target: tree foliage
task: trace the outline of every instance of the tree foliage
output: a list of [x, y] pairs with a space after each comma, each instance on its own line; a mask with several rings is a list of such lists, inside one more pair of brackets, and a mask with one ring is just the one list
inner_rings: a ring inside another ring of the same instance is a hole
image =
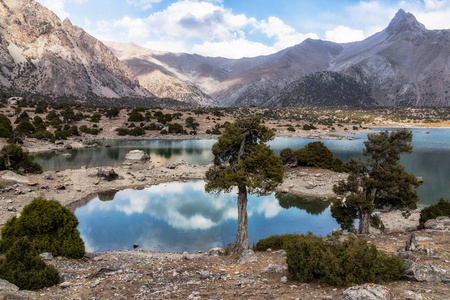
[[0, 137], [3, 138], [10, 138], [12, 137], [13, 129], [11, 123], [11, 122], [5, 115], [1, 114], [0, 115]]
[[343, 229], [350, 229], [353, 225], [353, 220], [358, 217], [360, 221], [359, 228], [359, 233], [368, 233], [371, 215], [374, 209], [386, 207], [401, 209], [415, 209], [419, 198], [417, 193], [412, 187], [417, 187], [419, 183], [415, 175], [407, 172], [399, 162], [401, 153], [412, 153], [412, 147], [410, 143], [412, 139], [412, 133], [404, 129], [390, 133], [386, 131], [376, 134], [369, 134], [362, 154], [368, 157], [366, 161], [359, 160], [352, 158], [346, 165], [349, 175], [347, 181], [341, 181], [333, 187], [335, 193], [346, 197], [345, 201], [337, 201], [330, 210]]
[[56, 200], [48, 200], [41, 198], [36, 198], [31, 203], [24, 207], [20, 217], [13, 217], [7, 221], [1, 231], [2, 240], [0, 246], [0, 250], [4, 252], [11, 248], [16, 241], [23, 237], [27, 236], [34, 248], [40, 252], [50, 252], [55, 256], [63, 256], [71, 258], [80, 258], [84, 256], [85, 252], [84, 244], [77, 229], [78, 221], [75, 215], [68, 209], [62, 206]]
[[17, 171], [25, 173], [42, 173], [42, 167], [37, 163], [32, 162], [28, 157], [28, 153], [24, 152], [22, 148], [15, 144], [9, 144], [5, 146], [0, 150], [0, 170], [8, 170]]
[[265, 143], [274, 138], [274, 133], [268, 127], [261, 125], [260, 118], [254, 117], [253, 118], [239, 119], [234, 123], [227, 125], [218, 142], [213, 145], [212, 150], [214, 157], [214, 165], [206, 173], [206, 183], [205, 190], [208, 192], [230, 192], [233, 187], [238, 187], [238, 232], [234, 251], [237, 252], [247, 249], [249, 245], [247, 226], [247, 214], [246, 210], [247, 200], [247, 193], [262, 194], [272, 192], [278, 184], [282, 182], [284, 171], [281, 160]]

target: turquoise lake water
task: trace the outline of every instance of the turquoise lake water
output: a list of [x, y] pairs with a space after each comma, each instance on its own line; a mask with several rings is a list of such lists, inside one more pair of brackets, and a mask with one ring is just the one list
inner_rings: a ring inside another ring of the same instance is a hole
[[[134, 242], [146, 250], [173, 252], [189, 252], [206, 251], [213, 247], [224, 247], [235, 240], [237, 228], [237, 209], [235, 193], [216, 195], [205, 194], [203, 181], [189, 181], [185, 183], [176, 182], [154, 186], [141, 190], [127, 190], [100, 195], [84, 205], [75, 209], [75, 213], [80, 223], [78, 228], [85, 243], [87, 251], [94, 252], [112, 250], [132, 250]], [[312, 232], [324, 236], [339, 226], [331, 216], [329, 203], [308, 201], [293, 197], [271, 194], [273, 195], [258, 197], [250, 194], [248, 204], [248, 228], [251, 243], [275, 234]]]
[[[186, 183], [173, 183], [163, 184], [140, 190], [128, 190], [101, 194], [92, 200], [73, 209], [80, 222], [79, 229], [88, 251], [131, 250], [134, 243], [138, 243], [145, 250], [176, 252], [189, 252], [206, 251], [215, 246], [224, 247], [229, 243], [234, 242], [237, 228], [236, 193], [230, 193], [217, 196], [204, 193], [204, 181], [190, 181]], [[264, 197], [249, 196], [248, 208], [249, 218], [249, 235], [252, 244], [263, 238], [276, 234], [312, 232], [324, 236], [339, 226], [331, 216], [329, 203], [308, 201], [300, 198], [272, 194]], [[420, 205], [424, 206], [437, 202], [440, 197], [450, 198], [450, 129], [414, 129], [413, 145], [414, 149], [412, 154], [404, 155], [401, 161], [408, 171], [424, 178], [425, 182], [418, 190], [421, 197]], [[111, 148], [90, 149], [77, 151], [72, 164], [95, 165], [100, 159], [120, 164], [128, 151], [135, 148], [142, 149], [151, 155], [153, 161], [170, 162], [183, 159], [191, 163], [202, 164], [210, 163], [212, 156], [210, 149], [215, 140], [197, 140], [175, 141], [159, 140], [161, 141], [118, 141], [110, 142]], [[346, 162], [350, 157], [360, 157], [366, 135], [355, 135], [356, 140], [322, 140], [331, 151]], [[313, 140], [278, 138], [270, 143], [272, 148], [277, 152], [287, 147], [297, 150]], [[48, 164], [54, 168], [58, 167], [58, 161], [51, 157]]]

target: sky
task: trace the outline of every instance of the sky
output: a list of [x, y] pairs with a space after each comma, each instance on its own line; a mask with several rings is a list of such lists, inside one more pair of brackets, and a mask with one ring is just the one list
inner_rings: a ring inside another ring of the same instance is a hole
[[79, 26], [98, 39], [104, 41], [131, 42], [153, 50], [190, 53], [195, 53], [206, 56], [234, 58], [251, 57], [271, 54], [300, 43], [307, 38], [327, 40], [342, 43], [362, 40], [384, 29], [400, 8], [415, 15], [417, 19], [429, 29], [450, 29], [450, 0], [382, 0], [366, 1], [344, 0], [37, 0], [43, 5], [55, 12], [62, 19], [69, 18], [73, 24]]

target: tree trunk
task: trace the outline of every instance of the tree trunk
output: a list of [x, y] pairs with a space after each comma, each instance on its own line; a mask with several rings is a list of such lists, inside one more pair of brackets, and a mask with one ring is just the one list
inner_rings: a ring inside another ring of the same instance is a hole
[[367, 234], [369, 233], [370, 221], [370, 213], [366, 212], [362, 212], [359, 219], [359, 233], [362, 234]]
[[247, 189], [244, 185], [244, 187], [239, 187], [237, 204], [238, 206], [238, 228], [236, 237], [236, 241], [233, 248], [233, 252], [238, 253], [248, 249], [249, 247], [248, 225], [247, 210]]

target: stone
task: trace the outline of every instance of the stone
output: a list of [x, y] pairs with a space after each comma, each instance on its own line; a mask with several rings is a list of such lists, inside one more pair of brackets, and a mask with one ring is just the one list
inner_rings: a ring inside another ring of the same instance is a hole
[[189, 253], [186, 251], [184, 251], [182, 255], [182, 259], [187, 260], [190, 258]]
[[53, 256], [51, 252], [44, 252], [40, 254], [41, 259], [46, 260], [52, 260], [53, 258]]
[[315, 186], [315, 184], [309, 181], [308, 181], [305, 187], [308, 189], [313, 189]]
[[0, 172], [0, 179], [7, 181], [11, 181], [16, 183], [20, 183], [27, 184], [28, 182], [28, 181], [27, 177], [17, 174], [11, 171], [7, 170], [8, 171], [4, 171]]
[[17, 210], [15, 207], [7, 207], [7, 211], [14, 212], [18, 211]]
[[118, 178], [118, 174], [116, 173], [112, 167], [100, 167], [99, 169], [98, 167], [97, 176], [100, 177], [107, 179], [105, 180], [111, 181]]
[[287, 253], [286, 255], [286, 251], [281, 249], [281, 250], [274, 251], [273, 254], [280, 257], [286, 257]]
[[142, 162], [146, 161], [150, 159], [150, 156], [145, 153], [144, 151], [140, 150], [132, 150], [128, 152], [125, 157], [125, 160], [130, 161], [138, 162]]
[[57, 185], [55, 187], [56, 190], [65, 190], [66, 189], [65, 185], [61, 184]]
[[69, 150], [73, 149], [73, 148], [71, 144], [66, 144], [65, 147], [65, 149]]
[[405, 298], [403, 299], [408, 300], [421, 300], [422, 298], [423, 297], [419, 294], [414, 293], [413, 291], [407, 290], [405, 291], [404, 292]]
[[138, 248], [140, 246], [136, 243], [134, 243], [133, 246], [134, 249]]
[[276, 273], [281, 274], [283, 273], [288, 269], [284, 266], [283, 266], [275, 264], [268, 264], [263, 270], [264, 273]]
[[446, 278], [445, 271], [437, 268], [429, 263], [423, 263], [415, 262], [412, 260], [406, 260], [407, 269], [403, 275], [409, 280], [417, 281], [422, 282], [430, 282], [441, 281]]
[[247, 263], [250, 262], [255, 262], [258, 260], [256, 255], [254, 251], [250, 249], [243, 251], [238, 260], [238, 263], [241, 264]]
[[209, 271], [202, 271], [200, 274], [200, 279], [205, 279], [209, 278], [211, 274], [210, 273]]
[[63, 156], [61, 157], [68, 158], [72, 157], [72, 154], [69, 153], [65, 153], [61, 155]]
[[3, 279], [0, 279], [0, 291], [7, 292], [14, 292], [19, 290], [19, 288], [15, 285]]
[[69, 287], [72, 286], [72, 283], [71, 283], [67, 281], [66, 281], [62, 283], [58, 286], [62, 289], [64, 289]]
[[415, 233], [411, 232], [409, 237], [407, 241], [406, 242], [405, 251], [415, 251], [417, 246], [416, 238]]
[[450, 218], [447, 216], [441, 216], [434, 219], [433, 219], [426, 221], [425, 226], [426, 229], [441, 230], [450, 230]]
[[146, 180], [146, 176], [142, 174], [134, 174], [134, 176], [137, 181], [141, 181], [141, 182]]
[[283, 276], [280, 280], [281, 283], [286, 284], [288, 281], [287, 277], [285, 276]]
[[208, 252], [208, 256], [218, 256], [225, 255], [225, 251], [224, 249], [219, 247], [217, 247], [210, 249]]
[[385, 300], [383, 299], [389, 300], [393, 298], [392, 294], [389, 288], [381, 285], [373, 284], [370, 283], [366, 284], [355, 286], [349, 288], [344, 291], [342, 299], [345, 300]]

